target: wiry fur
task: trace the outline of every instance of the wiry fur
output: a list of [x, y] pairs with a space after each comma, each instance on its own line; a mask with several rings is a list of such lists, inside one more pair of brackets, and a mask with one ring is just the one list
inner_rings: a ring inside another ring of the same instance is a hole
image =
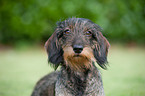
[[[59, 65], [61, 65], [61, 70], [56, 72], [51, 73], [44, 77], [37, 83], [33, 92], [31, 96], [104, 96], [104, 91], [100, 72], [99, 71], [96, 67], [94, 63], [95, 62], [97, 62], [102, 69], [106, 69], [107, 57], [109, 45], [109, 43], [106, 38], [102, 35], [101, 30], [101, 29], [98, 25], [87, 19], [81, 18], [70, 18], [64, 21], [60, 22], [59, 22], [55, 30], [55, 31], [45, 44], [45, 46], [48, 56], [48, 61], [53, 65], [56, 70]], [[81, 46], [80, 52], [75, 51], [74, 48], [76, 45], [80, 47]]]

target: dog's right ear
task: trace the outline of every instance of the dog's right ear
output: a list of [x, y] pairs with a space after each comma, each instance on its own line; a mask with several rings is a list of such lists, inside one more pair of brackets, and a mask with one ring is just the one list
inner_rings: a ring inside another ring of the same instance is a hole
[[46, 42], [45, 44], [45, 48], [47, 52], [48, 56], [48, 60], [51, 64], [52, 62], [52, 66], [53, 64], [55, 71], [59, 65], [59, 64], [63, 62], [63, 51], [59, 43], [57, 34], [56, 30], [57, 32], [57, 28], [55, 31], [51, 36]]

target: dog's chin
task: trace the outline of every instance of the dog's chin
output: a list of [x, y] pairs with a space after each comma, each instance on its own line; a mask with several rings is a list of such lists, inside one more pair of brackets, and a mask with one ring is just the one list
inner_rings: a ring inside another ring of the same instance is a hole
[[90, 69], [92, 65], [92, 61], [90, 57], [89, 59], [88, 57], [81, 54], [74, 54], [69, 56], [68, 56], [66, 60], [65, 61], [67, 66], [69, 66], [72, 70], [79, 71], [83, 71], [87, 69]]

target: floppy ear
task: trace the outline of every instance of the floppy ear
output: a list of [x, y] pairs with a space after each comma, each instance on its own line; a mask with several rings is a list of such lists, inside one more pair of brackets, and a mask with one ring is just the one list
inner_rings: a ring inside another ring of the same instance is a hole
[[107, 61], [107, 57], [108, 51], [110, 45], [106, 38], [103, 36], [101, 32], [97, 32], [96, 37], [97, 41], [97, 45], [96, 43], [94, 50], [94, 55], [97, 61], [98, 65], [104, 69], [107, 69], [106, 65]]
[[47, 40], [45, 44], [45, 48], [47, 52], [48, 56], [48, 60], [51, 64], [52, 62], [52, 66], [53, 64], [55, 71], [59, 65], [59, 64], [63, 62], [63, 51], [58, 41], [58, 37], [56, 31], [55, 31], [48, 40]]

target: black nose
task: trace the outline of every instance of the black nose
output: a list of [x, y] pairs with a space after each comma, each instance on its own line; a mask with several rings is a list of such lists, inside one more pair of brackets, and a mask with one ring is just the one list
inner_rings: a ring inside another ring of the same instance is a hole
[[77, 53], [81, 53], [83, 49], [83, 46], [81, 45], [74, 45], [73, 48], [74, 52]]

